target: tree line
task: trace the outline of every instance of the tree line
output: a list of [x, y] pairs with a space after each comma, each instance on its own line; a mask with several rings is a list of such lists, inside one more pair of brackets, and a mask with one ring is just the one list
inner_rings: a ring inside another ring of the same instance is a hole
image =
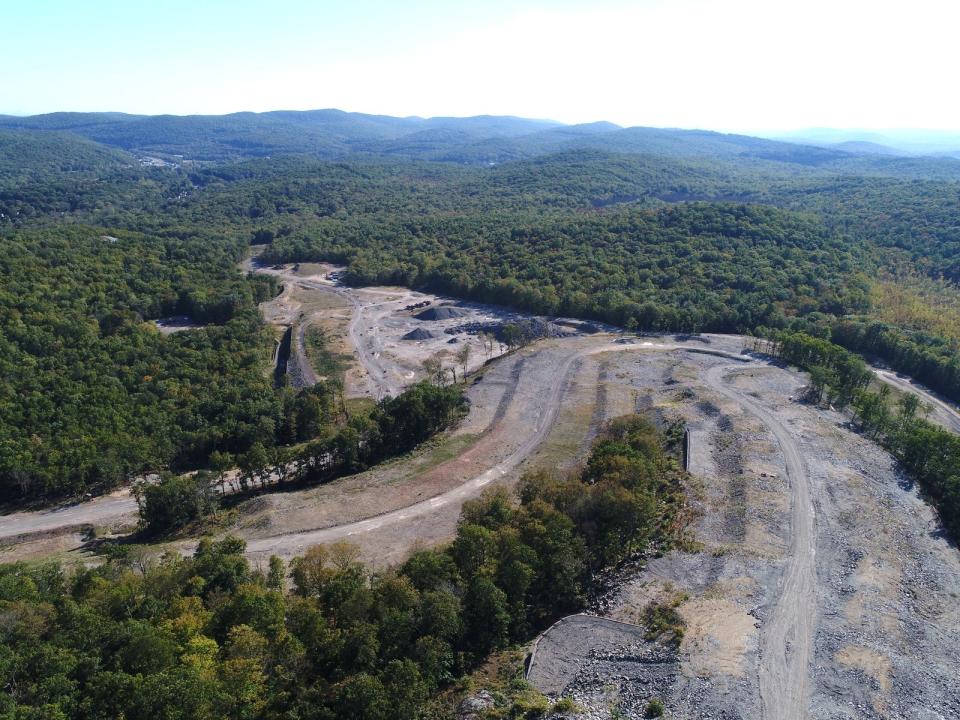
[[342, 544], [314, 547], [288, 565], [275, 556], [263, 567], [250, 567], [242, 540], [201, 541], [192, 558], [169, 552], [157, 562], [134, 550], [96, 567], [63, 568], [53, 563], [0, 565], [0, 613], [8, 620], [0, 625], [0, 714], [11, 717], [86, 720], [214, 719], [328, 719], [348, 717], [369, 720], [424, 717], [444, 706], [439, 695], [500, 647], [527, 639], [559, 616], [582, 608], [599, 571], [637, 554], [670, 546], [683, 508], [681, 474], [662, 433], [644, 418], [628, 417], [613, 422], [601, 436], [580, 476], [529, 475], [522, 480], [518, 499], [496, 489], [465, 505], [453, 542], [447, 547], [416, 552], [397, 569], [374, 572], [358, 562], [355, 548]]
[[[233, 496], [291, 485], [306, 485], [324, 482], [363, 470], [384, 460], [407, 452], [458, 420], [465, 411], [465, 398], [459, 385], [441, 386], [423, 382], [412, 386], [396, 397], [383, 399], [370, 414], [356, 414], [338, 426], [325, 426], [326, 432], [296, 449], [279, 446], [268, 448], [258, 441], [247, 451], [235, 457], [217, 452], [213, 457], [214, 471], [187, 475], [164, 474], [157, 482], [140, 484], [137, 494], [143, 530], [149, 535], [170, 531], [213, 512], [228, 492]], [[227, 473], [236, 465], [237, 469], [231, 482], [227, 480]], [[302, 395], [307, 397], [317, 392], [308, 390]]]
[[864, 432], [878, 441], [896, 457], [907, 472], [919, 485], [937, 510], [943, 524], [955, 538], [960, 537], [960, 437], [926, 420], [920, 400], [914, 394], [906, 394], [895, 404], [890, 401], [890, 387], [883, 383], [876, 392], [869, 387], [872, 375], [861, 358], [828, 341], [801, 333], [784, 333], [776, 336], [770, 347], [772, 353], [808, 371], [813, 400], [819, 401], [824, 395], [842, 408], [850, 405], [854, 420]]

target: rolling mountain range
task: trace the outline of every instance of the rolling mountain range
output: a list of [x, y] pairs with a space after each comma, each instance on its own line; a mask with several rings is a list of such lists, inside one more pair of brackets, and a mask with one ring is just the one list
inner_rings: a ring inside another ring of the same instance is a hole
[[785, 141], [708, 131], [638, 127], [625, 128], [606, 122], [566, 126], [552, 121], [499, 116], [480, 116], [464, 118], [401, 118], [330, 110], [283, 111], [212, 116], [148, 116], [117, 113], [57, 113], [26, 117], [0, 116], [0, 130], [62, 132], [143, 157], [148, 156], [170, 161], [217, 162], [282, 155], [306, 155], [329, 160], [360, 156], [413, 159], [475, 165], [496, 164], [570, 150], [591, 149], [619, 153], [714, 159], [804, 173], [824, 171], [831, 173], [938, 179], [960, 179], [960, 159], [944, 157], [906, 157], [866, 142], [849, 142], [828, 146], [812, 142]]

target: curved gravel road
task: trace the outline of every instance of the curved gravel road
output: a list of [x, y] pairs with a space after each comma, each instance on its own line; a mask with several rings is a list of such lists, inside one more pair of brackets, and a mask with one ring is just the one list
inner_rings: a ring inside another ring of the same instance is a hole
[[791, 494], [791, 519], [789, 552], [775, 605], [763, 625], [759, 673], [760, 691], [764, 717], [768, 720], [799, 720], [807, 716], [809, 685], [808, 674], [812, 651], [816, 613], [815, 528], [815, 515], [805, 463], [791, 433], [776, 417], [753, 398], [724, 382], [724, 375], [743, 366], [722, 365], [710, 368], [705, 375], [706, 382], [715, 391], [738, 404], [760, 420], [772, 431], [783, 453]]
[[549, 389], [538, 397], [537, 422], [530, 435], [505, 458], [483, 472], [447, 491], [414, 504], [351, 523], [283, 534], [248, 541], [247, 550], [252, 553], [296, 553], [312, 545], [337, 541], [423, 516], [451, 503], [460, 503], [478, 494], [481, 489], [512, 471], [533, 454], [553, 427], [561, 407], [564, 394], [576, 363], [587, 356], [608, 352], [641, 351], [685, 351], [705, 353], [746, 362], [747, 360], [723, 351], [709, 351], [683, 344], [643, 342], [632, 344], [606, 343], [574, 352], [564, 359]]
[[957, 408], [942, 400], [911, 379], [888, 370], [874, 368], [873, 371], [876, 376], [900, 390], [916, 395], [932, 406], [932, 414], [930, 419], [942, 425], [953, 432], [960, 433], [960, 413]]

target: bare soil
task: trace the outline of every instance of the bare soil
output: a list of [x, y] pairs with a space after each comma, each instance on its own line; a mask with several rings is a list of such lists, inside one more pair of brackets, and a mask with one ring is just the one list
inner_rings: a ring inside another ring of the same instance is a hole
[[[671, 718], [846, 718], [960, 718], [960, 691], [954, 679], [960, 658], [960, 553], [945, 539], [930, 509], [898, 472], [890, 455], [852, 430], [841, 414], [794, 401], [805, 379], [786, 369], [765, 365], [732, 366], [722, 360], [692, 353], [648, 356], [633, 366], [635, 384], [652, 389], [653, 407], [680, 412], [694, 428], [691, 467], [698, 475], [690, 492], [699, 516], [693, 531], [704, 549], [696, 553], [676, 551], [652, 560], [594, 608], [598, 614], [638, 623], [648, 602], [683, 592], [689, 597], [679, 608], [688, 628], [669, 673], [659, 664], [643, 678], [613, 676], [599, 696], [592, 661], [585, 656], [580, 674], [559, 692], [587, 705], [590, 717], [611, 717], [653, 695], [665, 699]], [[797, 468], [789, 469], [783, 446], [795, 448], [808, 489], [807, 517], [798, 520]], [[790, 585], [791, 566], [812, 560], [812, 585], [803, 590]], [[808, 519], [809, 554], [796, 529]], [[617, 363], [624, 369], [638, 360], [623, 353]], [[776, 691], [765, 700], [764, 681]]]
[[[649, 696], [663, 697], [673, 718], [960, 718], [960, 603], [960, 553], [946, 539], [934, 515], [884, 451], [851, 429], [842, 414], [796, 402], [804, 376], [744, 355], [741, 338], [718, 336], [629, 338], [601, 333], [543, 340], [485, 365], [485, 351], [471, 353], [470, 413], [460, 427], [419, 452], [364, 474], [305, 491], [266, 495], [244, 504], [233, 532], [247, 539], [251, 557], [300, 554], [309, 545], [341, 539], [357, 542], [365, 558], [379, 565], [398, 562], [416, 547], [443, 542], [452, 535], [462, 502], [495, 483], [512, 484], [528, 466], [569, 467], [585, 455], [591, 437], [607, 418], [640, 409], [663, 417], [682, 416], [691, 426], [691, 503], [697, 515], [691, 531], [702, 551], [673, 551], [625, 573], [615, 592], [597, 602], [595, 613], [636, 623], [652, 598], [687, 595], [679, 610], [688, 627], [677, 650], [644, 641], [600, 643], [585, 651], [564, 650], [564, 671], [544, 687], [576, 697], [594, 717], [633, 716]], [[466, 329], [415, 343], [398, 339], [418, 326], [454, 330], [464, 319], [417, 321], [407, 306], [447, 301], [399, 288], [344, 289], [330, 280], [330, 267], [274, 270], [286, 280], [283, 293], [263, 307], [265, 317], [276, 324], [322, 323], [343, 351], [355, 352], [353, 393], [374, 398], [397, 392], [423, 375], [423, 359], [445, 353], [448, 367], [456, 343], [481, 343]], [[132, 497], [120, 495], [58, 510], [5, 515], [0, 523], [4, 559], [69, 551], [81, 526], [127, 522], [136, 509]], [[457, 303], [478, 322], [504, 321], [512, 316], [496, 309]], [[193, 543], [178, 543], [179, 550], [190, 553]]]

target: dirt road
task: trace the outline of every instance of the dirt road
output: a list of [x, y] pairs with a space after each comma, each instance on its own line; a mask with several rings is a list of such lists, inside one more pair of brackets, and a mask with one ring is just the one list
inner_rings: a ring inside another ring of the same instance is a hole
[[42, 511], [12, 513], [0, 517], [0, 539], [86, 526], [107, 525], [128, 517], [135, 517], [138, 509], [136, 501], [127, 488], [111, 494], [85, 502]]
[[[402, 386], [391, 377], [391, 369], [380, 361], [380, 352], [377, 348], [377, 329], [382, 315], [388, 313], [378, 311], [382, 306], [394, 307], [397, 303], [409, 300], [407, 294], [376, 290], [350, 290], [333, 285], [328, 282], [301, 278], [289, 271], [282, 271], [279, 275], [286, 281], [305, 289], [334, 294], [348, 302], [351, 308], [351, 319], [348, 325], [348, 338], [366, 375], [369, 396], [378, 399], [388, 395], [395, 396], [403, 390]], [[300, 337], [303, 338], [304, 330], [314, 318], [308, 316], [300, 324]], [[385, 295], [388, 300], [378, 300]]]
[[777, 601], [763, 627], [759, 673], [761, 699], [765, 718], [769, 720], [799, 720], [807, 716], [809, 685], [808, 678], [816, 614], [815, 517], [807, 473], [801, 453], [790, 432], [775, 416], [753, 399], [726, 384], [723, 377], [743, 366], [724, 365], [710, 368], [704, 376], [710, 388], [738, 404], [763, 422], [776, 438], [784, 457], [791, 494], [791, 513], [790, 544]]
[[916, 395], [931, 406], [932, 410], [929, 419], [954, 432], [960, 433], [960, 411], [909, 378], [885, 369], [874, 369], [873, 371], [876, 376], [899, 390]]
[[[411, 505], [356, 522], [292, 534], [287, 534], [250, 541], [247, 552], [259, 554], [268, 553], [292, 554], [312, 545], [346, 539], [389, 526], [410, 521], [421, 516], [434, 513], [446, 506], [459, 506], [466, 500], [477, 495], [484, 487], [513, 471], [536, 450], [554, 424], [571, 371], [576, 362], [586, 356], [610, 350], [625, 350], [627, 346], [606, 344], [570, 354], [558, 370], [551, 386], [536, 394], [536, 423], [518, 446], [503, 459], [482, 472], [450, 490]], [[662, 345], [655, 349], [667, 349], [672, 346]], [[642, 349], [654, 349], [654, 345], [650, 344]], [[629, 349], [641, 349], [639, 345]]]

